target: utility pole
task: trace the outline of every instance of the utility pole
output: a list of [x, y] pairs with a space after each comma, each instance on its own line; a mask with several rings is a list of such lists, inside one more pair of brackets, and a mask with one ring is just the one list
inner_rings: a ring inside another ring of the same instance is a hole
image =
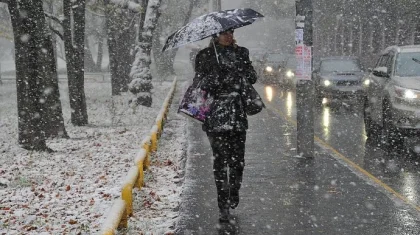
[[297, 126], [297, 153], [301, 156], [307, 158], [313, 158], [314, 138], [314, 116], [313, 112], [314, 100], [314, 87], [312, 77], [313, 57], [312, 59], [313, 45], [313, 9], [312, 0], [296, 0], [296, 47], [295, 51], [297, 60], [296, 76], [297, 80], [296, 89]]

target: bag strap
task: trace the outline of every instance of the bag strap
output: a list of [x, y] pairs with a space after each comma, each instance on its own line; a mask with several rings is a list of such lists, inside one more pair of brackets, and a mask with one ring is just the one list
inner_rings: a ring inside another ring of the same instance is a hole
[[215, 53], [216, 59], [218, 63], [219, 67], [220, 65], [220, 64], [217, 51], [214, 41], [213, 39], [212, 42]]

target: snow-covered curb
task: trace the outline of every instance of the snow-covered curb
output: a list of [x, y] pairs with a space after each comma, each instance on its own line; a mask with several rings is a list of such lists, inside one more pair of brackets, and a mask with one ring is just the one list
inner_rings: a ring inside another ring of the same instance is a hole
[[[156, 119], [155, 124], [151, 129], [150, 134], [150, 138], [146, 137], [146, 139], [150, 139], [151, 148], [148, 147], [149, 143], [144, 141], [142, 147], [134, 160], [134, 166], [131, 167], [122, 185], [121, 195], [121, 199], [117, 199], [109, 213], [108, 216], [103, 225], [101, 234], [107, 235], [114, 234], [116, 229], [121, 228], [128, 228], [127, 222], [128, 216], [133, 216], [133, 194], [132, 194], [134, 186], [140, 189], [144, 183], [144, 166], [148, 167], [149, 160], [147, 159], [151, 151], [153, 152], [157, 150], [157, 142], [163, 130], [163, 124], [167, 116], [168, 109], [170, 106], [173, 98], [176, 85], [176, 78], [175, 78], [168, 94]], [[122, 199], [124, 203], [119, 202]]]

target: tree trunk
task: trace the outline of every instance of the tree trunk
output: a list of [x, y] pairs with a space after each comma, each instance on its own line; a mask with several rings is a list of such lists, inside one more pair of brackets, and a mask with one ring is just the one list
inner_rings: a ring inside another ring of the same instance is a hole
[[130, 92], [136, 95], [135, 102], [138, 105], [142, 105], [150, 107], [152, 103], [151, 91], [153, 87], [151, 80], [152, 80], [152, 76], [150, 72], [150, 67], [151, 61], [150, 54], [151, 56], [152, 38], [153, 32], [156, 27], [157, 22], [160, 15], [158, 10], [161, 4], [161, 0], [150, 0], [148, 3], [147, 8], [144, 27], [141, 36], [141, 40], [136, 48], [136, 57], [130, 74], [133, 79], [129, 86]]
[[[395, 45], [399, 45], [400, 43], [400, 26], [399, 19], [400, 21], [399, 15], [398, 15], [394, 18], [393, 23], [394, 23], [396, 28], [395, 29], [394, 34], [395, 32], [394, 37], [394, 43]], [[398, 14], [399, 14], [398, 7], [396, 10], [397, 14]]]
[[93, 59], [93, 58], [89, 43], [88, 39], [85, 35], [85, 59], [84, 64], [85, 72], [96, 72], [96, 69], [97, 67]]
[[337, 19], [334, 30], [334, 53], [336, 54], [338, 50], [337, 49], [338, 42], [337, 40], [339, 25], [339, 21], [340, 23], [339, 19]]
[[[80, 126], [88, 124], [88, 119], [85, 94], [84, 91], [84, 48], [85, 26], [85, 0], [63, 0], [63, 9], [65, 18], [63, 22], [65, 45], [66, 62], [67, 66], [68, 82], [71, 113], [71, 121], [73, 125]], [[72, 32], [72, 25], [74, 30]], [[73, 25], [71, 22], [73, 19]]]
[[[56, 69], [58, 64], [57, 49], [57, 39], [56, 41], [57, 36], [50, 30], [52, 35], [52, 41], [54, 53], [55, 62], [56, 64]], [[55, 13], [54, 8], [54, 4], [51, 4], [49, 7], [50, 14], [54, 15]], [[48, 22], [47, 22], [49, 26], [53, 26], [53, 20], [49, 19]]]
[[416, 13], [414, 17], [414, 30], [415, 28], [414, 37], [414, 44], [420, 44], [420, 22], [419, 24], [420, 18], [420, 3], [417, 3], [416, 5], [416, 9], [417, 9]]
[[416, 27], [417, 21], [416, 23], [415, 19], [413, 15], [412, 21], [410, 23], [409, 33], [410, 33], [408, 41], [409, 45], [414, 45], [416, 33]]
[[373, 39], [374, 41], [374, 26], [372, 22], [370, 25], [369, 35], [368, 44], [369, 48], [368, 53], [370, 53], [370, 54], [374, 52]]
[[[144, 24], [146, 16], [146, 13], [147, 12], [143, 11], [140, 16], [139, 25], [139, 29], [138, 31], [139, 35], [138, 34], [139, 41], [141, 39], [141, 35], [143, 31]], [[144, 9], [145, 8], [148, 6], [149, 0], [140, 0], [142, 1], [142, 5]], [[137, 44], [137, 41], [136, 42]]]
[[[23, 148], [33, 150], [47, 150], [45, 138], [45, 132], [42, 130], [45, 103], [41, 102], [42, 92], [42, 86], [44, 82], [43, 72], [44, 68], [39, 62], [38, 58], [45, 56], [40, 45], [44, 38], [42, 33], [45, 26], [45, 19], [43, 15], [42, 1], [23, 0], [18, 3], [15, 1], [9, 1], [8, 6], [11, 17], [14, 34], [15, 50], [16, 75], [17, 95], [18, 119], [19, 143]], [[25, 17], [30, 15], [32, 17]]]
[[59, 90], [57, 68], [57, 62], [56, 58], [54, 54], [54, 47], [52, 41], [52, 35], [45, 31], [44, 32], [45, 38], [44, 42], [41, 47], [45, 50], [45, 56], [40, 61], [44, 66], [46, 70], [44, 75], [45, 77], [45, 82], [43, 88], [43, 98], [45, 102], [44, 129], [47, 137], [62, 137], [67, 138], [69, 137], [65, 129]]
[[[61, 102], [60, 97], [58, 81], [57, 66], [58, 62], [57, 60], [56, 35], [52, 31], [47, 29], [47, 25], [45, 25], [44, 35], [46, 37], [42, 46], [45, 50], [45, 54], [47, 55], [42, 62], [45, 66], [48, 72], [45, 77], [45, 83], [43, 96], [45, 101], [46, 110], [44, 117], [45, 123], [44, 121], [45, 126], [43, 128], [47, 137], [62, 137], [67, 138], [69, 137], [67, 133], [65, 128]], [[50, 4], [50, 14], [55, 14], [54, 8], [54, 4]], [[51, 26], [54, 24], [52, 20], [46, 23]]]
[[349, 56], [353, 55], [353, 51], [354, 39], [354, 30], [353, 25], [350, 25], [350, 31], [349, 38], [347, 42], [347, 52]]
[[104, 40], [101, 36], [98, 41], [98, 49], [96, 65], [96, 70], [97, 72], [101, 72], [102, 71], [102, 67], [103, 51], [103, 42]]
[[121, 86], [122, 82], [118, 73], [117, 42], [117, 33], [115, 28], [116, 28], [114, 19], [115, 15], [114, 11], [107, 6], [106, 15], [107, 42], [108, 46], [109, 58], [109, 65], [111, 77], [111, 84], [112, 94], [113, 96], [122, 94], [121, 93], [121, 89], [122, 90]]
[[[135, 44], [135, 29], [134, 24], [126, 24], [126, 26], [121, 33], [118, 48], [119, 75], [123, 77], [120, 79], [124, 80], [122, 90], [122, 92], [128, 92], [128, 85], [131, 81], [130, 74], [131, 67], [134, 60], [134, 53], [131, 51], [134, 50]], [[126, 19], [126, 20], [130, 20], [127, 23], [133, 22], [134, 15], [128, 13]]]
[[358, 56], [360, 57], [362, 56], [363, 44], [363, 24], [361, 19], [359, 16], [359, 39], [358, 52]]
[[414, 44], [420, 44], [420, 23], [417, 23], [416, 26], [416, 30], [415, 35], [416, 35], [414, 39]]
[[131, 49], [134, 47], [133, 43], [135, 39], [135, 30], [133, 22], [134, 15], [112, 6], [113, 5], [108, 4], [108, 9], [106, 13], [106, 24], [108, 39], [108, 46], [110, 62], [111, 77], [112, 95], [119, 95], [123, 92], [128, 91], [128, 85], [130, 81], [130, 69], [133, 58], [130, 54]]
[[344, 34], [346, 25], [344, 24], [342, 24], [340, 38], [340, 45], [341, 55], [344, 55], [345, 53], [344, 49], [345, 47], [345, 36]]

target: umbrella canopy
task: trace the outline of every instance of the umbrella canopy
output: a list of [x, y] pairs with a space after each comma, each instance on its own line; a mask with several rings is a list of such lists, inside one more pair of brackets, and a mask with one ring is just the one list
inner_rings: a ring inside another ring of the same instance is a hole
[[216, 12], [209, 13], [205, 15], [199, 17], [195, 19], [168, 37], [162, 51], [166, 51], [167, 50], [185, 45], [193, 42], [198, 41], [219, 33], [230, 29], [234, 29], [242, 27], [251, 24], [258, 18], [264, 17], [263, 15], [249, 8], [243, 9], [235, 9], [227, 10]]

